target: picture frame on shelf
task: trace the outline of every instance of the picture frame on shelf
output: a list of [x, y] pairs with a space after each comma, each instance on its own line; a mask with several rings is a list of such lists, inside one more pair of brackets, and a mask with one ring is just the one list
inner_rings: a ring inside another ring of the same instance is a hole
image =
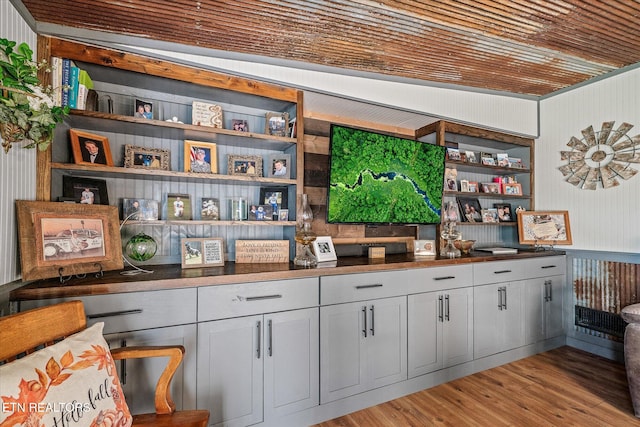
[[272, 214], [278, 218], [280, 209], [288, 207], [288, 189], [285, 187], [260, 187], [260, 196], [258, 204], [263, 205], [270, 205], [272, 208]]
[[151, 221], [159, 219], [158, 208], [158, 201], [152, 199], [130, 198], [122, 198], [122, 220], [143, 221]]
[[247, 120], [241, 119], [232, 119], [232, 129], [239, 132], [249, 132], [249, 125]]
[[331, 236], [318, 236], [312, 244], [313, 251], [316, 258], [319, 263], [324, 262], [337, 261], [337, 256], [333, 242]]
[[218, 198], [206, 197], [202, 197], [200, 205], [200, 220], [206, 220], [215, 221], [220, 220], [220, 203]]
[[499, 222], [515, 222], [515, 216], [513, 212], [510, 204], [496, 203], [493, 207], [497, 209], [498, 219]]
[[482, 183], [482, 192], [485, 193], [496, 194], [500, 194], [500, 187], [499, 183], [491, 182], [489, 183]]
[[192, 209], [190, 195], [188, 194], [168, 193], [167, 198], [167, 220], [192, 220]]
[[504, 183], [502, 184], [503, 188], [503, 193], [507, 195], [522, 195], [522, 187], [520, 183]]
[[223, 110], [221, 106], [213, 103], [198, 101], [192, 101], [192, 125], [217, 128], [223, 128]]
[[123, 268], [122, 248], [119, 229], [118, 208], [113, 206], [17, 200], [16, 205], [18, 232], [21, 260], [21, 272], [23, 281], [56, 277], [65, 278], [75, 275], [121, 269]]
[[224, 249], [223, 238], [181, 238], [181, 265], [183, 269], [190, 268], [196, 268], [209, 267], [224, 266]]
[[518, 169], [523, 169], [524, 167], [524, 165], [521, 158], [509, 157], [508, 161], [509, 161], [508, 167]]
[[460, 183], [460, 192], [469, 192], [469, 181], [467, 180], [461, 180]]
[[218, 170], [217, 163], [217, 147], [215, 143], [195, 141], [191, 140], [184, 140], [184, 172], [210, 174], [217, 174]]
[[288, 221], [289, 219], [289, 209], [279, 209], [278, 214], [278, 221]]
[[445, 168], [445, 179], [446, 189], [449, 191], [457, 191], [458, 187], [457, 186], [457, 169], [454, 167], [449, 167]]
[[459, 204], [460, 214], [463, 222], [482, 222], [482, 217], [481, 213], [482, 209], [478, 199], [476, 198], [457, 198], [458, 206]]
[[414, 240], [414, 256], [436, 256], [436, 244], [435, 240]]
[[280, 178], [291, 179], [291, 155], [282, 153], [283, 154], [271, 154], [268, 156], [267, 177], [274, 178]]
[[502, 167], [509, 167], [509, 158], [507, 153], [496, 153], [496, 162], [497, 166]]
[[443, 221], [448, 222], [456, 222], [460, 221], [458, 209], [456, 202], [450, 201], [445, 201], [442, 211], [442, 215]]
[[113, 160], [107, 136], [99, 135], [75, 129], [70, 129], [69, 131], [72, 151], [75, 164], [103, 166], [114, 166]]
[[[248, 219], [252, 221], [274, 221], [274, 209], [272, 205], [266, 204], [259, 204], [257, 205], [251, 205], [248, 214]], [[275, 213], [276, 219], [278, 214]]]
[[289, 113], [285, 112], [280, 113], [274, 112], [267, 112], [265, 117], [266, 119], [265, 130], [265, 134], [275, 136], [285, 137], [288, 136], [289, 126]]
[[470, 194], [471, 193], [476, 193], [479, 191], [478, 182], [474, 181], [469, 181], [468, 186]]
[[453, 161], [461, 161], [461, 154], [459, 149], [457, 148], [451, 147], [447, 147], [446, 150], [447, 159]]
[[170, 154], [169, 150], [142, 147], [126, 144], [124, 154], [124, 167], [127, 168], [153, 169], [160, 170], [170, 170]]
[[228, 160], [227, 171], [229, 175], [240, 175], [258, 177], [263, 177], [263, 159], [261, 156], [249, 155], [228, 155], [227, 160]]
[[465, 161], [468, 163], [478, 163], [478, 157], [476, 152], [467, 150], [465, 152]]
[[572, 245], [572, 240], [571, 231], [568, 211], [519, 211], [517, 215], [519, 243], [522, 244], [543, 245]]
[[136, 118], [153, 119], [153, 103], [150, 101], [139, 99], [135, 99], [134, 104], [134, 117]]
[[67, 175], [63, 175], [63, 197], [68, 199], [73, 198], [76, 203], [89, 205], [93, 204], [104, 205], [109, 205], [109, 201], [106, 180]]
[[483, 223], [497, 223], [499, 222], [497, 208], [487, 208], [481, 210], [482, 220]]

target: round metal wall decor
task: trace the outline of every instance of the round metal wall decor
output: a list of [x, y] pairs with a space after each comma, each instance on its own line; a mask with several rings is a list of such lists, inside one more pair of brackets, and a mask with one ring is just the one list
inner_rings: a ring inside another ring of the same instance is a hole
[[639, 172], [631, 166], [635, 163], [640, 163], [640, 134], [630, 138], [626, 133], [634, 126], [628, 123], [623, 123], [613, 131], [614, 121], [603, 123], [600, 131], [595, 132], [592, 125], [581, 131], [582, 138], [571, 137], [567, 145], [571, 147], [571, 151], [561, 151], [561, 160], [568, 162], [559, 168], [567, 182], [581, 189], [592, 190], [599, 188], [607, 189], [619, 185], [618, 177], [627, 180]]

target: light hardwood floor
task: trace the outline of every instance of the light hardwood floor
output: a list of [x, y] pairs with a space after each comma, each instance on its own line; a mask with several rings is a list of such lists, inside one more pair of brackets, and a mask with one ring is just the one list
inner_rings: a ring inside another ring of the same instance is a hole
[[316, 425], [319, 427], [340, 427], [463, 426], [579, 426], [583, 427], [600, 426], [640, 426], [640, 419], [634, 417], [624, 365], [569, 347], [563, 347], [478, 373]]

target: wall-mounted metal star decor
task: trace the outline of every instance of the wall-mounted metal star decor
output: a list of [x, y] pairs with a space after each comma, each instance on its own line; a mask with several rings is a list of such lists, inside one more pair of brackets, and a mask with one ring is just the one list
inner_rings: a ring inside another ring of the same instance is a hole
[[619, 185], [618, 177], [627, 180], [639, 172], [631, 167], [631, 163], [640, 163], [640, 134], [630, 138], [626, 133], [634, 126], [628, 123], [622, 123], [617, 129], [613, 130], [614, 121], [603, 123], [600, 132], [594, 132], [592, 125], [581, 131], [583, 137], [579, 139], [573, 136], [567, 144], [573, 150], [569, 151], [561, 151], [561, 160], [567, 160], [567, 164], [558, 168], [566, 178], [566, 181], [580, 189], [595, 190], [600, 187], [606, 189]]

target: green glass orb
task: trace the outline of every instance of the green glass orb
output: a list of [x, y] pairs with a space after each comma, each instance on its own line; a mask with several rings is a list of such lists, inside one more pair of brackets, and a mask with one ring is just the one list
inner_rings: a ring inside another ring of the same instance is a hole
[[129, 239], [125, 247], [125, 252], [127, 256], [136, 261], [146, 261], [152, 258], [155, 254], [157, 250], [157, 242], [150, 236], [141, 232]]

